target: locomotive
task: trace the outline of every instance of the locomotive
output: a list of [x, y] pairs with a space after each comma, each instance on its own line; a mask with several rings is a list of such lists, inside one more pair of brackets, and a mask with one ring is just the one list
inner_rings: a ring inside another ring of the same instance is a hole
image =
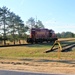
[[51, 30], [47, 29], [43, 29], [37, 28], [32, 28], [30, 33], [30, 37], [28, 38], [27, 39], [27, 43], [37, 43], [50, 42], [57, 40], [57, 37], [54, 31], [55, 30], [49, 29]]

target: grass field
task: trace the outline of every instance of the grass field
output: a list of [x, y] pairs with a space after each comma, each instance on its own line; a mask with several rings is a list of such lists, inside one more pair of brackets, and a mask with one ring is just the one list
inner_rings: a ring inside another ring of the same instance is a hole
[[[50, 43], [48, 44], [38, 44], [21, 46], [5, 47], [0, 47], [0, 69], [13, 70], [23, 71], [38, 72], [52, 73], [63, 74], [68, 74], [66, 73], [71, 74], [75, 74], [75, 47], [73, 47], [69, 50], [71, 51], [65, 52], [60, 52], [60, 54], [57, 50], [54, 52], [45, 53], [45, 51], [51, 49], [53, 42], [52, 44]], [[72, 41], [67, 41], [61, 42], [61, 44], [62, 46], [73, 43], [75, 42], [74, 40]], [[58, 56], [60, 55], [60, 60]], [[57, 46], [58, 45], [54, 46], [57, 47]]]
[[[40, 58], [54, 58], [52, 59], [58, 58], [58, 51], [53, 52], [45, 53], [44, 52], [52, 47], [52, 45], [48, 44], [44, 44], [38, 45], [40, 44], [34, 44], [36, 45], [22, 46], [8, 47], [1, 47], [0, 50], [0, 58], [33, 58], [31, 57]], [[75, 59], [75, 48], [72, 48], [71, 51], [67, 52], [62, 52], [60, 53], [60, 57], [62, 58], [69, 59], [67, 58], [74, 59]], [[64, 45], [63, 43], [62, 45]], [[68, 42], [67, 41], [67, 43], [68, 43]]]

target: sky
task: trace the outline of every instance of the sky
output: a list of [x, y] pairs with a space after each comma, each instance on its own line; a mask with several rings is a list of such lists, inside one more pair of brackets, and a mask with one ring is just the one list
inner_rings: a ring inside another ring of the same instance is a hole
[[6, 6], [9, 10], [10, 8], [10, 11], [14, 12], [15, 14], [20, 16], [23, 21], [25, 22], [31, 17], [33, 17], [36, 21], [36, 17], [37, 15], [37, 20], [41, 20], [45, 27], [45, 28], [49, 29], [53, 29], [56, 33], [66, 32], [69, 31], [75, 33], [75, 0], [0, 0], [0, 7]]

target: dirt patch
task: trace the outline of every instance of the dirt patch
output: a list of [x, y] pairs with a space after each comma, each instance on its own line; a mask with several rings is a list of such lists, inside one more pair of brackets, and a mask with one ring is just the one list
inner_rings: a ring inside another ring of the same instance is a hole
[[40, 59], [30, 60], [32, 61], [28, 60], [30, 61], [26, 60], [10, 60], [4, 59], [2, 60], [1, 58], [0, 63], [0, 69], [14, 70], [26, 71], [39, 72], [52, 73], [60, 73], [58, 74], [62, 73], [73, 74], [75, 74], [75, 60], [59, 60], [61, 61], [57, 60], [52, 60], [44, 59]]

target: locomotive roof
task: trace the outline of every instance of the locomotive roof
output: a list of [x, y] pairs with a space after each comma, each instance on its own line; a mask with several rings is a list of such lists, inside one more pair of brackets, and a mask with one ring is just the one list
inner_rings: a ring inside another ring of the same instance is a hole
[[52, 29], [42, 28], [33, 28], [30, 30], [47, 30], [54, 31]]

